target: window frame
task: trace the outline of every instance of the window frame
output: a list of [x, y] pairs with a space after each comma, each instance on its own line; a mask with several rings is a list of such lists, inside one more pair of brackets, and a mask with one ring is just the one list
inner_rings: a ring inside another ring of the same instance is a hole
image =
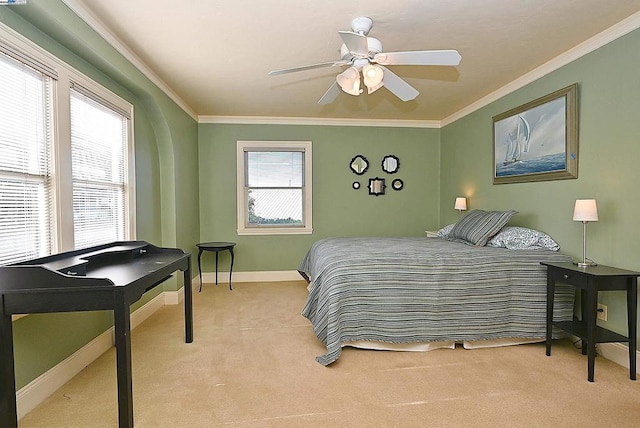
[[53, 80], [52, 115], [52, 128], [53, 140], [50, 148], [51, 158], [51, 175], [53, 182], [52, 211], [52, 254], [77, 249], [74, 240], [74, 228], [73, 209], [71, 158], [71, 128], [70, 105], [71, 88], [75, 85], [79, 85], [89, 92], [95, 100], [127, 116], [127, 142], [125, 166], [125, 232], [124, 240], [136, 240], [136, 227], [134, 133], [134, 109], [132, 104], [16, 32], [0, 22], [0, 43], [23, 56], [27, 64], [32, 61], [56, 72], [57, 78]]
[[[237, 205], [237, 235], [288, 235], [313, 234], [312, 219], [312, 141], [237, 141], [237, 191], [236, 195]], [[252, 151], [277, 151], [284, 152], [295, 151], [304, 153], [302, 197], [303, 217], [303, 226], [291, 226], [269, 225], [251, 226], [247, 225], [248, 211], [246, 176], [245, 152]]]

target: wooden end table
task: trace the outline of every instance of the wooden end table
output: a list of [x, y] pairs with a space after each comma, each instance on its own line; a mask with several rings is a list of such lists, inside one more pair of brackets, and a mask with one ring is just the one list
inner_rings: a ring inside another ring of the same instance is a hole
[[[582, 354], [588, 356], [588, 381], [594, 382], [594, 369], [597, 343], [614, 342], [627, 342], [629, 346], [629, 358], [630, 380], [636, 380], [637, 324], [637, 278], [640, 277], [640, 272], [630, 271], [607, 266], [578, 267], [572, 263], [550, 263], [542, 262], [541, 264], [547, 266], [547, 311], [546, 334], [546, 355], [551, 356], [552, 327], [556, 326], [582, 339]], [[624, 336], [596, 325], [597, 313], [598, 291], [626, 290], [627, 300], [628, 336]], [[555, 286], [556, 281], [575, 287], [581, 291], [581, 320], [565, 321], [553, 321], [553, 313]]]

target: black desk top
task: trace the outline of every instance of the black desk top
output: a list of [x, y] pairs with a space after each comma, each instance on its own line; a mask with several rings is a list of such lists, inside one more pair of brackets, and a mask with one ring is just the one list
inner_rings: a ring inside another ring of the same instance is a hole
[[114, 286], [125, 286], [156, 271], [161, 267], [170, 263], [176, 260], [176, 254], [157, 253], [159, 254], [150, 254], [130, 260], [117, 262], [93, 267], [89, 266], [87, 273], [87, 277], [100, 278], [107, 278], [112, 281]]

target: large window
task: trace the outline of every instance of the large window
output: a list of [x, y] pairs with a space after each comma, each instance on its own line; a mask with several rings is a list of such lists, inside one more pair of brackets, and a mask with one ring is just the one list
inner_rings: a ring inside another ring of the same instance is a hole
[[64, 251], [116, 241], [135, 238], [133, 187], [129, 180], [133, 175], [132, 106], [112, 93], [0, 24], [0, 265], [13, 263]]
[[54, 246], [51, 232], [52, 214], [51, 146], [52, 142], [51, 122], [52, 116], [52, 78], [40, 71], [34, 69], [0, 52], [0, 264], [7, 264], [50, 254]]
[[238, 164], [238, 235], [261, 234], [312, 234], [311, 177], [311, 142], [258, 142], [238, 141]]
[[74, 240], [76, 247], [85, 247], [126, 239], [126, 193], [127, 187], [125, 170], [127, 157], [128, 121], [127, 116], [96, 100], [91, 93], [75, 84], [70, 96], [71, 126], [71, 147], [73, 194]]

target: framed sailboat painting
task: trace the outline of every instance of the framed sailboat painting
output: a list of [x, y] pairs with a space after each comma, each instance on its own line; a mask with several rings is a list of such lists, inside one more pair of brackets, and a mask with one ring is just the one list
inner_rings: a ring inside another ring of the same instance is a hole
[[494, 168], [493, 183], [498, 184], [567, 179], [577, 178], [578, 162], [577, 83], [493, 117], [493, 154]]

